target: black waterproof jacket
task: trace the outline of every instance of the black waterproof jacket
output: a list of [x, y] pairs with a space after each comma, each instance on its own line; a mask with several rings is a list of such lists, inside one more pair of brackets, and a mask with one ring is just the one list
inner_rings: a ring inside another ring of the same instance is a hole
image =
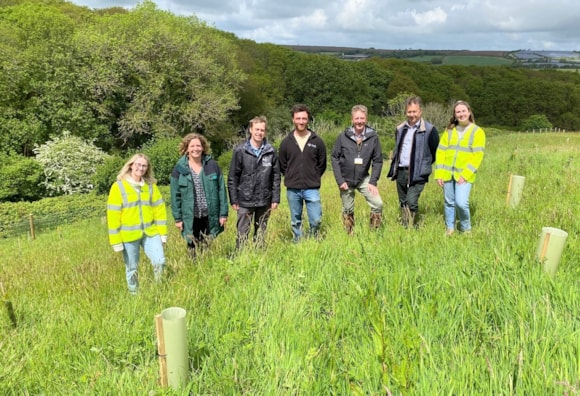
[[[381, 147], [378, 135], [373, 128], [366, 126], [363, 140], [360, 145], [352, 138], [354, 135], [354, 129], [350, 127], [343, 131], [337, 138], [334, 145], [331, 157], [333, 170], [336, 181], [339, 186], [345, 181], [350, 188], [356, 188], [365, 177], [369, 175], [369, 170], [372, 168], [369, 184], [376, 186], [381, 174], [383, 163], [383, 159]], [[355, 164], [355, 158], [362, 158], [362, 164]]]
[[254, 153], [248, 141], [240, 144], [234, 148], [228, 176], [228, 189], [230, 202], [232, 205], [237, 204], [241, 207], [248, 208], [252, 208], [268, 206], [272, 203], [280, 203], [280, 183], [281, 177], [280, 173], [278, 156], [274, 147], [265, 141], [259, 156]]

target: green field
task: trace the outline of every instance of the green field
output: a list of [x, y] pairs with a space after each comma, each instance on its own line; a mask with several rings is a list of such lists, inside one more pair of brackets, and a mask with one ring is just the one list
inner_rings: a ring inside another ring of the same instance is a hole
[[413, 61], [431, 63], [434, 58], [441, 59], [442, 57], [442, 64], [448, 65], [479, 66], [490, 66], [511, 65], [513, 61], [505, 58], [492, 56], [472, 56], [451, 55], [447, 56], [420, 56], [406, 59]]
[[[319, 241], [309, 240], [297, 245], [292, 244], [285, 198], [269, 224], [268, 247], [262, 250], [246, 250], [234, 256], [235, 218], [232, 212], [227, 230], [195, 264], [190, 263], [175, 227], [171, 227], [166, 278], [162, 285], [154, 285], [151, 268], [145, 260], [140, 268], [140, 294], [132, 297], [126, 290], [122, 258], [108, 246], [105, 223], [97, 218], [38, 234], [36, 240], [13, 238], [0, 241], [0, 279], [13, 306], [17, 322], [14, 328], [3, 306], [0, 311], [0, 395], [164, 395], [175, 394], [234, 395], [398, 395], [570, 395], [580, 393], [580, 248], [578, 243], [580, 188], [580, 134], [508, 134], [491, 136], [472, 196], [473, 234], [444, 237], [442, 194], [436, 183], [428, 183], [421, 200], [421, 229], [408, 231], [397, 225], [398, 206], [394, 182], [387, 181], [385, 168], [379, 187], [385, 203], [385, 225], [377, 232], [368, 231], [368, 207], [357, 195], [355, 236], [348, 238], [340, 225], [340, 198], [330, 170], [324, 175], [322, 193], [324, 216], [323, 238]], [[191, 377], [185, 389], [174, 391], [159, 388], [153, 316], [171, 305], [186, 308]], [[550, 278], [534, 257], [541, 229], [547, 226], [560, 228], [570, 233], [557, 274]], [[505, 206], [509, 174], [527, 176], [521, 205], [513, 209]]]

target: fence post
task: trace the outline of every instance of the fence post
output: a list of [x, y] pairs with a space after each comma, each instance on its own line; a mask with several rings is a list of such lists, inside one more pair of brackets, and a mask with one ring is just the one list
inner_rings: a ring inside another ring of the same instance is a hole
[[29, 214], [29, 221], [30, 231], [31, 239], [34, 240], [35, 240], [35, 231], [33, 218], [33, 214]]

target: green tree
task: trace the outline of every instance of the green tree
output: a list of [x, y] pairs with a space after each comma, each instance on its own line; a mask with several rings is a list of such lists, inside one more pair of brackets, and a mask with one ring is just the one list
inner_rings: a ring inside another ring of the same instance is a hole
[[114, 137], [129, 146], [138, 147], [153, 136], [164, 137], [178, 136], [191, 131], [204, 131], [210, 135], [215, 132], [213, 125], [227, 119], [229, 113], [237, 108], [238, 91], [245, 76], [236, 65], [235, 52], [230, 42], [223, 34], [201, 22], [195, 17], [179, 17], [167, 12], [158, 10], [153, 2], [146, 1], [129, 13], [105, 15], [79, 33], [76, 43], [80, 58], [87, 60], [82, 68], [82, 78], [79, 83], [92, 93], [93, 108], [98, 118], [106, 120]]
[[45, 186], [49, 195], [69, 195], [77, 193], [83, 193], [91, 191], [93, 187], [91, 180], [95, 172], [98, 165], [102, 164], [108, 155], [91, 143], [86, 141], [76, 136], [72, 136], [69, 131], [64, 131], [61, 137], [56, 137], [42, 145], [35, 147], [36, 160], [42, 165], [44, 173], [45, 179], [42, 184]]
[[83, 92], [76, 83], [79, 79], [72, 39], [75, 28], [75, 20], [61, 10], [57, 4], [24, 3], [15, 6], [0, 8], [0, 99], [0, 151], [21, 153], [25, 155], [30, 155], [34, 146], [47, 140], [49, 136], [65, 129], [75, 130], [89, 138], [98, 130], [90, 109], [82, 98]]

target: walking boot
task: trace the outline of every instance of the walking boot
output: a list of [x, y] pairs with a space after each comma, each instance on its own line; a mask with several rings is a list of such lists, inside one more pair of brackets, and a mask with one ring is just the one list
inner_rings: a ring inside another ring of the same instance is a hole
[[382, 222], [382, 215], [381, 213], [377, 213], [371, 212], [370, 217], [370, 228], [375, 230], [379, 228]]
[[419, 228], [419, 224], [415, 222], [417, 212], [409, 211], [409, 220], [408, 222], [409, 226], [415, 229], [417, 229]]
[[346, 231], [348, 235], [353, 235], [354, 229], [354, 214], [352, 213], [343, 213], [343, 224]]
[[407, 228], [409, 224], [410, 211], [408, 207], [407, 206], [403, 206], [400, 208], [401, 224], [404, 228]]

